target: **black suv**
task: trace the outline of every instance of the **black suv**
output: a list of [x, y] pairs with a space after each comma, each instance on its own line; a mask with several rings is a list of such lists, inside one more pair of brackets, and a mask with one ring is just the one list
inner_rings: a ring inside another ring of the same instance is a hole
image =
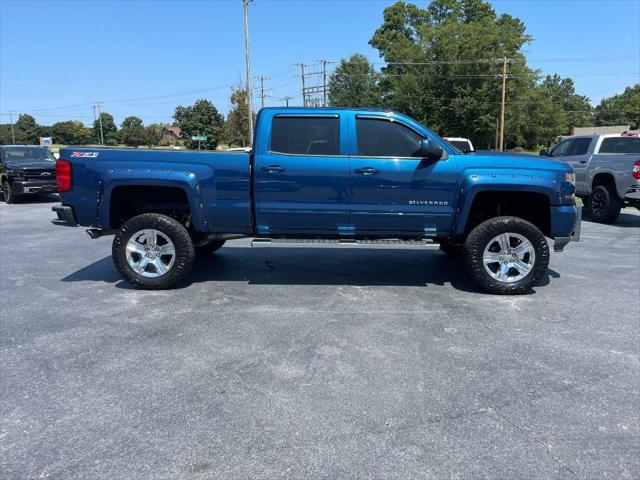
[[57, 192], [55, 165], [55, 159], [47, 148], [33, 145], [0, 146], [0, 184], [6, 204], [13, 203], [17, 195], [34, 193]]

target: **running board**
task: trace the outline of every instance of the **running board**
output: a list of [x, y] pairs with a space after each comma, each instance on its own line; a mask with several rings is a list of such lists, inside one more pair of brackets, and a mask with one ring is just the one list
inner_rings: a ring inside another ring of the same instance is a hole
[[413, 249], [438, 248], [440, 244], [430, 239], [418, 240], [404, 240], [396, 239], [374, 240], [326, 239], [284, 239], [254, 238], [251, 243], [251, 247], [276, 247], [299, 248], [347, 248], [362, 247], [376, 249]]

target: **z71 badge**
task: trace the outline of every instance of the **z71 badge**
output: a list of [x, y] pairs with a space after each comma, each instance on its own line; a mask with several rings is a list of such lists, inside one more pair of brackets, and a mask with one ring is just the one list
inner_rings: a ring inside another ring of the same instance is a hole
[[416, 205], [435, 206], [448, 206], [448, 201], [441, 201], [421, 200], [409, 200], [408, 204], [411, 205]]
[[72, 158], [94, 158], [98, 157], [99, 153], [100, 152], [72, 152], [71, 157]]

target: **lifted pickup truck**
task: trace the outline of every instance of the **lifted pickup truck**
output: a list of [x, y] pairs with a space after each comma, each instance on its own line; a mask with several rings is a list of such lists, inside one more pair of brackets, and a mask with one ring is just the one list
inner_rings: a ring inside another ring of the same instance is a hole
[[586, 135], [569, 137], [560, 142], [549, 151], [543, 149], [540, 153], [566, 162], [574, 168], [576, 179], [576, 193], [582, 200], [594, 220], [601, 223], [613, 223], [618, 217], [623, 206], [630, 205], [640, 209], [640, 138], [637, 136], [619, 135]]
[[255, 245], [315, 242], [325, 245], [439, 246], [448, 254], [463, 254], [468, 273], [485, 290], [503, 295], [525, 292], [545, 275], [549, 260], [547, 237], [554, 239], [555, 251], [560, 251], [578, 232], [579, 218], [575, 205], [573, 168], [560, 161], [528, 156], [464, 155], [421, 124], [399, 113], [367, 109], [265, 108], [257, 116], [255, 145], [250, 153], [145, 151], [133, 149], [62, 148], [56, 174], [63, 204], [52, 208], [57, 214], [56, 224], [88, 226], [91, 237], [115, 233], [112, 254], [117, 271], [131, 284], [146, 289], [168, 289], [189, 272], [196, 257], [217, 251], [229, 238], [256, 237]]

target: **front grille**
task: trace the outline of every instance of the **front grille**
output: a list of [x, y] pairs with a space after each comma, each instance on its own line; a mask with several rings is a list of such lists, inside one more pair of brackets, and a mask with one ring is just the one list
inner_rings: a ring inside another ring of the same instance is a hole
[[[55, 180], [55, 170], [51, 169], [34, 169], [32, 170], [24, 170], [19, 172], [19, 176], [26, 179], [33, 180]], [[50, 175], [46, 175], [47, 172]]]

